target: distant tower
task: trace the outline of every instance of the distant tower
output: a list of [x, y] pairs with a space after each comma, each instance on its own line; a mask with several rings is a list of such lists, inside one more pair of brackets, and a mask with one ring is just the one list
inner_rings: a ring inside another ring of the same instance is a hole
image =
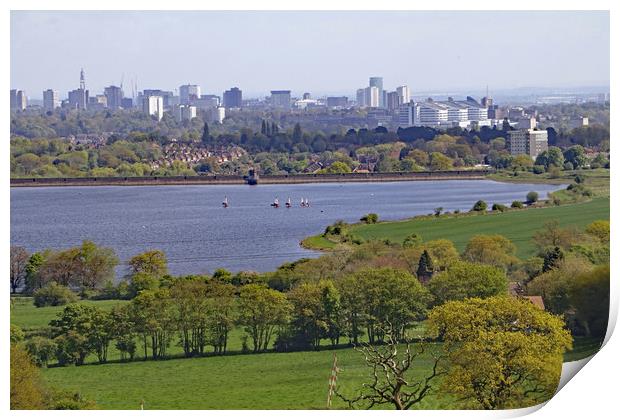
[[80, 72], [80, 89], [85, 90], [85, 79], [83, 67]]

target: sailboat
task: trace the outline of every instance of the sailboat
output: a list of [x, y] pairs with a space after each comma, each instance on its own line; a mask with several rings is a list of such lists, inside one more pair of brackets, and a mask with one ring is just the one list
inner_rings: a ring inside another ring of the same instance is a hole
[[303, 207], [305, 206], [304, 200], [303, 196], [301, 199], [300, 206]]
[[227, 196], [225, 196], [223, 203], [222, 201], [222, 206], [225, 208], [227, 208], [229, 205]]
[[286, 204], [286, 208], [291, 208], [292, 204], [291, 205], [291, 200], [290, 196], [287, 200]]
[[306, 197], [304, 204], [305, 207], [310, 207], [310, 205], [308, 200]]
[[277, 197], [276, 197], [274, 201], [271, 205], [271, 206], [275, 208], [279, 208], [279, 201]]

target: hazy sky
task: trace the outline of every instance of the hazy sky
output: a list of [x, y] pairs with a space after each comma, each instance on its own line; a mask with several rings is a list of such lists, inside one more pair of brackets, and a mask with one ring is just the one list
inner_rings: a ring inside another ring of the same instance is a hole
[[359, 87], [367, 86], [369, 76], [383, 76], [386, 90], [406, 83], [413, 91], [483, 89], [488, 84], [491, 90], [538, 86], [553, 87], [608, 86], [610, 74], [609, 12], [234, 12], [212, 12], [12, 11], [11, 16], [11, 87], [25, 90], [31, 98], [41, 98], [43, 89], [52, 88], [59, 90], [63, 98], [78, 85], [80, 67], [85, 69], [87, 86], [93, 94], [102, 92], [104, 86], [120, 83], [123, 73], [126, 96], [131, 94], [131, 80], [137, 77], [138, 89], [157, 88], [172, 90], [185, 83], [200, 84], [203, 92], [219, 94], [233, 86], [239, 86], [247, 97], [267, 93], [272, 89], [292, 89], [295, 95], [308, 90], [316, 95], [327, 93], [351, 94]]

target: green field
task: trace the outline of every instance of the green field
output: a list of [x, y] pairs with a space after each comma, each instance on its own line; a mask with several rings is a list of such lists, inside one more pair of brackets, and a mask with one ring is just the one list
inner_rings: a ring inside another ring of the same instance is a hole
[[[528, 258], [535, 253], [534, 244], [531, 239], [535, 232], [541, 229], [546, 222], [552, 220], [558, 220], [562, 226], [575, 226], [582, 228], [591, 222], [598, 219], [610, 219], [609, 197], [599, 197], [587, 202], [551, 207], [535, 208], [511, 211], [504, 213], [472, 214], [468, 213], [458, 216], [449, 216], [437, 218], [422, 218], [391, 222], [384, 222], [370, 225], [364, 224], [353, 225], [350, 229], [351, 233], [365, 239], [389, 239], [396, 242], [402, 242], [404, 238], [413, 233], [421, 235], [424, 241], [439, 239], [448, 239], [454, 242], [458, 250], [462, 251], [468, 241], [473, 235], [482, 234], [500, 234], [511, 240], [517, 248], [517, 257], [522, 258]], [[337, 245], [319, 235], [309, 238], [303, 243], [307, 246], [315, 245], [319, 249], [330, 249]]]

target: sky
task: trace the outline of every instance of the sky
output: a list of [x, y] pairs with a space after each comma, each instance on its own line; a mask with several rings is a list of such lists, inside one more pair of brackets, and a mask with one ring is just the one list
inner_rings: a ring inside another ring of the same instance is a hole
[[608, 12], [580, 11], [428, 12], [418, 11], [396, 12], [318, 12], [118, 11], [11, 11], [11, 88], [23, 89], [30, 98], [41, 98], [43, 89], [54, 88], [64, 98], [69, 90], [78, 88], [80, 68], [84, 67], [87, 88], [93, 93], [103, 92], [105, 86], [123, 83], [126, 96], [131, 96], [132, 81], [137, 79], [138, 90], [157, 89], [173, 90], [186, 83], [202, 85], [202, 93], [220, 94], [234, 85], [242, 89], [245, 97], [267, 96], [270, 90], [289, 89], [296, 95], [309, 91], [315, 96], [327, 94], [353, 94], [357, 88], [367, 86], [369, 76], [383, 76], [385, 90], [405, 84], [414, 92], [484, 90], [488, 84], [491, 90], [531, 87], [567, 88], [610, 85], [610, 37]]

